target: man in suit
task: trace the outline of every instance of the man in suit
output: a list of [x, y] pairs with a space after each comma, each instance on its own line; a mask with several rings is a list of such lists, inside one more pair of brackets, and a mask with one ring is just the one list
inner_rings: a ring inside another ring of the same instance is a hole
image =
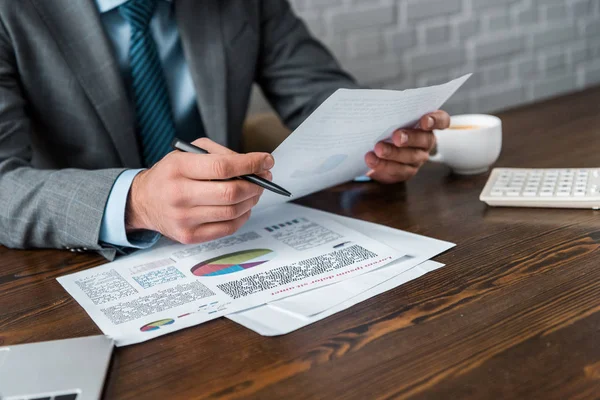
[[[117, 252], [151, 246], [161, 234], [184, 243], [202, 242], [233, 233], [246, 221], [263, 190], [245, 181], [220, 181], [229, 177], [255, 173], [268, 177], [275, 160], [267, 153], [238, 154], [241, 133], [253, 82], [257, 82], [286, 125], [294, 128], [336, 89], [358, 87], [352, 78], [342, 71], [328, 51], [310, 35], [285, 0], [0, 0], [0, 243], [13, 248], [51, 247], [82, 251], [98, 251], [111, 260]], [[426, 159], [434, 141], [431, 129], [448, 127], [450, 117], [441, 111], [422, 117], [421, 130], [397, 131], [392, 144], [380, 143], [364, 158], [374, 179], [388, 184], [411, 178]], [[202, 156], [169, 151], [169, 143], [175, 136], [192, 141], [214, 154]]]

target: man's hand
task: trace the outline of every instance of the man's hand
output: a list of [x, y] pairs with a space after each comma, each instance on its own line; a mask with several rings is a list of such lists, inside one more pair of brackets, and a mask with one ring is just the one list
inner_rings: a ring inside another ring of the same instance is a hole
[[420, 129], [401, 129], [394, 132], [390, 141], [382, 141], [376, 144], [375, 148], [365, 156], [365, 162], [371, 170], [367, 175], [382, 183], [395, 183], [407, 180], [413, 177], [421, 166], [429, 159], [429, 153], [435, 145], [435, 137], [432, 131], [436, 129], [447, 129], [450, 124], [450, 117], [445, 111], [437, 111], [420, 118]]
[[256, 205], [263, 191], [261, 187], [243, 180], [224, 180], [248, 174], [258, 174], [267, 179], [271, 179], [270, 169], [274, 166], [274, 159], [270, 154], [264, 153], [239, 154], [217, 144], [206, 138], [195, 140], [194, 144], [208, 151], [209, 155], [200, 155], [175, 151], [169, 154], [150, 169], [138, 174], [132, 184], [127, 203], [126, 216], [126, 224], [128, 231], [143, 229], [156, 231], [172, 239], [185, 244], [204, 242], [232, 234], [240, 228], [249, 218], [251, 208]]

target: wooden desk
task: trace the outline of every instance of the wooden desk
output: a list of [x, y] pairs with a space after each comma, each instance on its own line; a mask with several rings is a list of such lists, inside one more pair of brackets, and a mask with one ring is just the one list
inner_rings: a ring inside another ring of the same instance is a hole
[[[311, 398], [369, 399], [374, 398], [556, 398], [598, 398], [600, 394], [600, 212], [586, 210], [490, 209], [477, 199], [488, 176], [465, 178], [450, 175], [445, 166], [429, 165], [407, 185], [347, 184], [304, 199], [302, 204], [458, 243], [457, 247], [437, 259], [448, 266], [291, 334], [273, 338], [262, 337], [224, 318], [140, 344], [117, 350], [106, 382], [105, 399], [273, 398], [278, 399]], [[76, 255], [61, 251], [14, 251], [0, 248], [0, 345], [75, 337], [101, 333], [90, 319], [54, 278], [103, 263], [97, 255]], [[600, 88], [503, 113], [505, 144], [498, 166], [531, 167], [600, 167]]]

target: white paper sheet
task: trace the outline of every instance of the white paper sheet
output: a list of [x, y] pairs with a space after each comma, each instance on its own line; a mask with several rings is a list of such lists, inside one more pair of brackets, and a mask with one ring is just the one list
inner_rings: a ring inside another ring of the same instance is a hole
[[317, 211], [333, 219], [349, 228], [359, 231], [376, 240], [396, 249], [406, 255], [390, 264], [370, 273], [362, 275], [358, 278], [349, 279], [335, 284], [308, 291], [269, 303], [281, 309], [308, 317], [317, 314], [337, 305], [369, 289], [446, 251], [455, 246], [455, 244], [427, 237], [406, 232], [380, 225], [350, 218]]
[[[285, 310], [269, 304], [229, 315], [226, 317], [233, 321], [264, 336], [274, 336], [286, 334], [321, 320], [380, 294], [390, 290], [444, 266], [445, 265], [432, 261], [427, 261], [388, 280], [321, 313], [308, 317]], [[395, 268], [391, 264], [388, 268]], [[376, 271], [369, 274], [376, 274]]]
[[[274, 181], [288, 190], [297, 198], [348, 181], [366, 172], [364, 157], [378, 141], [389, 138], [396, 129], [416, 126], [422, 116], [440, 108], [470, 76], [470, 74], [442, 85], [402, 91], [363, 89], [341, 89], [336, 91], [311, 114], [273, 153], [276, 162], [272, 172]], [[287, 201], [281, 196], [265, 191], [257, 207], [260, 209]]]
[[164, 241], [153, 249], [139, 252], [95, 268], [57, 279], [86, 311], [105, 334], [115, 340], [118, 346], [136, 343], [228, 314], [360, 275], [386, 264], [405, 255], [398, 251], [345, 226], [314, 210], [290, 204], [285, 204], [272, 208], [258, 217], [254, 217], [235, 235], [198, 245], [182, 245]]

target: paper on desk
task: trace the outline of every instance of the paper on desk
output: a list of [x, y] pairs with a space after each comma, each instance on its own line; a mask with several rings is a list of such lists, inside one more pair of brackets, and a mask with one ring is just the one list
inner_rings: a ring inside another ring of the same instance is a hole
[[234, 235], [198, 245], [184, 245], [163, 241], [153, 249], [142, 251], [107, 264], [57, 279], [85, 310], [104, 333], [114, 339], [119, 346], [140, 342], [234, 312], [270, 302], [287, 296], [360, 275], [403, 256], [400, 252], [343, 225], [314, 210], [290, 204], [284, 204], [272, 208], [258, 217], [254, 217]]
[[[403, 272], [390, 279], [335, 306], [321, 313], [308, 317], [285, 310], [269, 304], [240, 312], [234, 313], [227, 316], [231, 320], [264, 336], [274, 336], [286, 334], [321, 320], [355, 305], [399, 286], [444, 266], [445, 265], [432, 261], [427, 261], [417, 266]], [[394, 268], [398, 265], [390, 265], [389, 268]], [[376, 271], [369, 274], [376, 274]]]
[[[402, 91], [366, 89], [339, 89], [318, 107], [273, 153], [276, 163], [272, 171], [274, 181], [291, 191], [296, 198], [348, 181], [366, 172], [364, 157], [378, 141], [389, 138], [396, 129], [401, 128], [415, 127], [422, 116], [440, 108], [470, 76], [470, 74], [442, 85]], [[288, 201], [284, 197], [265, 191], [257, 207], [262, 208]]]
[[405, 256], [389, 264], [369, 273], [331, 285], [308, 291], [269, 303], [283, 310], [309, 317], [324, 311], [341, 303], [369, 289], [446, 251], [455, 246], [456, 244], [406, 232], [372, 223], [315, 210], [315, 211], [331, 218], [349, 228], [359, 231], [376, 240], [396, 249]]

